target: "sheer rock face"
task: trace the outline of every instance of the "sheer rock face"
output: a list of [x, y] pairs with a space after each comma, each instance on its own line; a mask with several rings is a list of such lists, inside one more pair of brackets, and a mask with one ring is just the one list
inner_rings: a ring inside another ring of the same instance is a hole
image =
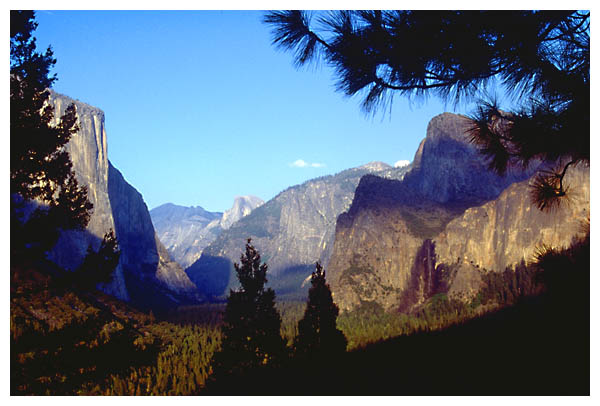
[[50, 258], [65, 268], [73, 270], [83, 261], [88, 245], [98, 248], [105, 233], [111, 229], [115, 231], [121, 252], [120, 260], [111, 283], [101, 287], [104, 291], [121, 299], [137, 302], [138, 298], [132, 296], [133, 285], [141, 281], [155, 285], [173, 300], [178, 293], [194, 290], [195, 286], [179, 266], [171, 261], [166, 251], [157, 241], [147, 208], [142, 197], [109, 162], [107, 156], [107, 142], [104, 124], [104, 114], [101, 110], [59, 94], [52, 92], [50, 102], [55, 108], [55, 116], [60, 117], [70, 103], [76, 104], [80, 130], [71, 139], [66, 147], [70, 155], [79, 184], [87, 186], [89, 199], [94, 206], [88, 227], [84, 232], [71, 231], [63, 232], [56, 247], [50, 254]]
[[224, 212], [219, 224], [221, 229], [225, 230], [231, 227], [231, 225], [252, 212], [251, 211], [265, 203], [263, 200], [255, 196], [235, 196], [233, 207]]
[[[344, 310], [349, 310], [365, 302], [376, 302], [386, 309], [409, 309], [427, 299], [426, 278], [420, 262], [430, 260], [435, 280], [441, 268], [451, 269], [452, 277], [448, 287], [448, 295], [468, 299], [478, 292], [481, 282], [480, 273], [483, 269], [501, 271], [524, 260], [530, 261], [535, 251], [542, 243], [552, 246], [567, 246], [579, 231], [581, 221], [589, 216], [589, 169], [581, 167], [570, 172], [568, 180], [572, 194], [571, 201], [552, 213], [542, 213], [531, 204], [528, 185], [533, 169], [526, 172], [511, 171], [508, 176], [502, 177], [488, 171], [484, 160], [468, 141], [466, 121], [462, 117], [446, 113], [430, 121], [427, 135], [418, 149], [410, 171], [401, 182], [370, 176], [362, 177], [350, 209], [339, 217], [336, 228], [335, 242], [328, 268], [328, 275], [336, 303]], [[428, 240], [432, 242], [433, 255], [429, 259], [419, 254]]]
[[[111, 201], [116, 227], [116, 235], [122, 248], [121, 263], [128, 274], [134, 276], [133, 280], [138, 279], [146, 283], [160, 282], [168, 289], [177, 292], [195, 291], [195, 286], [189, 279], [181, 267], [170, 259], [168, 253], [157, 237], [146, 205], [140, 193], [126, 181], [117, 169], [109, 165], [109, 184], [108, 193]], [[146, 301], [145, 297], [140, 297], [138, 301]]]
[[215, 297], [222, 297], [228, 293], [229, 288], [238, 286], [233, 269], [233, 263], [238, 261], [248, 237], [260, 252], [263, 260], [269, 264], [269, 283], [279, 294], [302, 295], [302, 283], [313, 270], [316, 260], [326, 265], [331, 253], [337, 216], [350, 207], [356, 186], [361, 176], [374, 171], [382, 176], [401, 178], [408, 168], [392, 168], [388, 165], [373, 165], [366, 167], [356, 168], [344, 171], [334, 176], [325, 176], [289, 188], [238, 221], [218, 236], [216, 240], [205, 249], [200, 259], [186, 270], [191, 279], [195, 282], [199, 290]]
[[583, 232], [582, 224], [590, 215], [590, 188], [589, 169], [582, 165], [570, 168], [564, 179], [570, 188], [568, 199], [561, 202], [560, 208], [544, 213], [531, 203], [529, 181], [515, 183], [508, 188], [496, 199], [483, 205], [466, 210], [462, 216], [453, 220], [446, 226], [445, 230], [436, 237], [438, 261], [450, 264], [456, 262], [469, 264], [479, 269], [502, 271], [507, 267], [513, 266], [523, 260], [531, 262], [537, 250], [544, 245], [557, 248], [570, 246], [573, 237]]
[[222, 214], [209, 212], [200, 207], [185, 207], [168, 203], [155, 208], [149, 211], [159, 239], [164, 245], [173, 259], [183, 267], [189, 266], [199, 258], [203, 249], [214, 240], [221, 230], [219, 224]]
[[413, 162], [413, 168], [406, 178], [406, 183], [410, 190], [420, 198], [439, 203], [471, 205], [475, 202], [482, 202], [495, 198], [510, 184], [516, 181], [522, 180], [533, 172], [524, 173], [517, 169], [511, 169], [506, 176], [500, 176], [488, 170], [486, 158], [479, 154], [475, 146], [469, 142], [470, 138], [468, 131], [471, 127], [470, 123], [465, 117], [449, 113], [444, 113], [433, 118], [428, 125], [426, 138], [422, 141], [415, 155]]
[[[87, 229], [83, 232], [69, 230], [62, 233], [55, 248], [49, 255], [52, 260], [64, 268], [72, 270], [80, 265], [87, 251], [88, 246], [98, 249], [105, 233], [116, 228], [112, 213], [111, 203], [108, 194], [108, 182], [109, 164], [107, 156], [107, 146], [106, 133], [104, 125], [104, 114], [101, 110], [59, 94], [51, 92], [49, 103], [54, 107], [55, 125], [71, 103], [75, 103], [77, 110], [79, 130], [71, 139], [66, 148], [70, 155], [79, 185], [86, 185], [88, 189], [88, 197], [93, 206], [93, 211]], [[113, 281], [109, 284], [103, 286], [103, 290], [123, 300], [130, 299], [125, 285], [122, 263], [119, 263], [115, 271]]]
[[153, 223], [160, 240], [165, 246], [172, 258], [183, 267], [188, 267], [200, 258], [203, 250], [224, 230], [265, 202], [254, 196], [236, 196], [232, 208], [223, 213], [217, 212], [209, 212], [200, 207], [190, 207], [178, 206], [170, 203], [162, 205], [150, 211]]

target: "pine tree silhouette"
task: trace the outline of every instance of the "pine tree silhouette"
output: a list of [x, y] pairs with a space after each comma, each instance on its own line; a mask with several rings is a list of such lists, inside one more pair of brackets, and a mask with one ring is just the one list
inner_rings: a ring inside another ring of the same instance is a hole
[[222, 331], [224, 336], [221, 351], [215, 354], [213, 367], [215, 372], [215, 379], [229, 375], [239, 375], [252, 369], [264, 366], [275, 366], [281, 361], [285, 351], [285, 344], [280, 334], [281, 318], [275, 306], [275, 292], [270, 288], [265, 288], [267, 268], [267, 264], [261, 262], [261, 256], [248, 239], [245, 249], [245, 253], [241, 255], [240, 264], [236, 263], [234, 265], [241, 287], [237, 290], [230, 291], [224, 316]]
[[296, 355], [303, 357], [314, 358], [326, 356], [338, 355], [345, 352], [347, 344], [346, 338], [341, 330], [337, 329], [336, 320], [339, 313], [339, 308], [333, 301], [332, 293], [328, 284], [326, 283], [325, 272], [319, 262], [316, 262], [316, 269], [312, 274], [308, 300], [305, 312], [303, 317], [298, 324], [298, 335], [295, 340], [294, 344]]

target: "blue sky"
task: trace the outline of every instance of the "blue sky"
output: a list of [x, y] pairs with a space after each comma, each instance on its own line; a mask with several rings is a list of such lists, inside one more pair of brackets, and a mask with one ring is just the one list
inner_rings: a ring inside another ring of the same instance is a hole
[[253, 194], [267, 201], [286, 188], [312, 178], [334, 173], [372, 161], [382, 161], [392, 164], [400, 160], [411, 160], [432, 117], [445, 111], [469, 113], [470, 107], [455, 109], [434, 98], [410, 105], [407, 100], [396, 96], [391, 114], [367, 116], [360, 111], [360, 99], [348, 98], [334, 90], [333, 71], [325, 65], [296, 70], [290, 55], [272, 47], [269, 27], [261, 22], [261, 11], [37, 11], [37, 45], [41, 50], [52, 44], [57, 62], [55, 69], [59, 79], [53, 88], [57, 91], [100, 108], [105, 112], [109, 159], [142, 195], [150, 209], [168, 202], [188, 206], [199, 205], [210, 211], [224, 211], [230, 207], [235, 196]]

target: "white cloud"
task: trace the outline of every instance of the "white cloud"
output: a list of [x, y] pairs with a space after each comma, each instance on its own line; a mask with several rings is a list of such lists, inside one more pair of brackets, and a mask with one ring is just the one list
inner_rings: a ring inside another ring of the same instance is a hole
[[322, 163], [310, 163], [305, 161], [301, 159], [299, 159], [288, 165], [288, 166], [299, 168], [303, 168], [307, 167], [318, 168], [325, 167], [326, 165]]
[[300, 168], [308, 166], [307, 165], [307, 164], [304, 160], [300, 159], [299, 159], [289, 165], [292, 167], [296, 167]]
[[406, 166], [410, 164], [410, 161], [406, 160], [398, 160], [394, 165], [395, 168], [397, 168]]

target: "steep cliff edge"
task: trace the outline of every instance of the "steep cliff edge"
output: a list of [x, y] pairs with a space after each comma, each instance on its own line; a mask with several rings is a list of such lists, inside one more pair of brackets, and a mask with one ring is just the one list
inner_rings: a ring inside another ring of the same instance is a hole
[[[74, 269], [82, 262], [89, 244], [97, 249], [104, 234], [111, 229], [115, 231], [121, 252], [120, 260], [111, 283], [101, 287], [104, 291], [121, 299], [152, 307], [153, 302], [163, 305], [174, 304], [186, 299], [188, 293], [195, 290], [195, 286], [180, 267], [171, 261], [167, 253], [157, 240], [148, 211], [141, 194], [125, 181], [121, 173], [112, 166], [107, 157], [107, 143], [103, 112], [96, 108], [62, 95], [52, 92], [50, 102], [55, 108], [55, 117], [60, 116], [71, 102], [76, 104], [80, 130], [74, 135], [66, 147], [73, 163], [73, 168], [80, 184], [88, 187], [88, 196], [94, 207], [87, 230], [82, 232], [70, 231], [62, 234], [55, 248], [50, 254], [50, 258], [65, 268]], [[151, 286], [158, 297], [148, 298], [149, 292], [144, 290], [141, 286]]]
[[[152, 298], [147, 289], [165, 289], [173, 292], [167, 296], [176, 302], [180, 301], [172, 294], [191, 292], [195, 291], [195, 286], [189, 279], [181, 267], [170, 259], [168, 253], [157, 237], [146, 205], [140, 193], [125, 180], [120, 172], [110, 163], [108, 193], [110, 198], [116, 228], [115, 232], [122, 250], [120, 261], [129, 280], [128, 288], [134, 302], [143, 303], [151, 307]], [[152, 288], [148, 285], [158, 285]], [[144, 289], [137, 285], [143, 285]]]
[[[99, 109], [51, 91], [49, 102], [54, 108], [55, 126], [58, 122], [58, 118], [63, 115], [69, 104], [75, 103], [77, 110], [79, 130], [65, 147], [70, 156], [78, 182], [88, 187], [88, 197], [93, 206], [93, 211], [87, 228], [84, 232], [68, 230], [62, 233], [55, 248], [49, 254], [49, 258], [64, 268], [72, 270], [81, 264], [89, 245], [97, 250], [105, 233], [116, 228], [112, 212], [112, 208], [108, 193], [109, 164], [107, 154], [107, 139], [104, 124], [104, 113]], [[129, 300], [129, 296], [126, 288], [122, 263], [117, 264], [112, 283], [103, 286], [103, 291], [123, 300]]]
[[462, 216], [451, 221], [441, 233], [435, 237], [437, 258], [438, 263], [452, 264], [457, 263], [461, 265], [463, 281], [455, 281], [449, 292], [451, 295], [471, 297], [476, 293], [479, 270], [503, 271], [506, 267], [511, 267], [523, 260], [527, 263], [532, 261], [537, 250], [543, 247], [566, 248], [571, 244], [573, 238], [585, 232], [584, 225], [590, 214], [590, 179], [589, 168], [581, 164], [570, 169], [565, 178], [570, 189], [568, 197], [562, 202], [560, 207], [550, 212], [542, 212], [531, 202], [529, 180], [516, 183], [507, 188], [498, 198], [483, 205], [466, 210]]
[[589, 170], [582, 167], [572, 171], [570, 182], [573, 199], [562, 207], [559, 213], [542, 214], [529, 202], [528, 179], [534, 168], [526, 172], [514, 170], [502, 178], [488, 170], [484, 159], [469, 142], [466, 132], [468, 124], [461, 116], [445, 113], [432, 119], [425, 138], [417, 151], [411, 170], [401, 182], [370, 176], [362, 177], [350, 209], [338, 217], [333, 251], [328, 268], [328, 276], [336, 302], [346, 311], [366, 302], [374, 302], [386, 309], [409, 308], [427, 299], [427, 282], [438, 279], [434, 272], [452, 266], [452, 278], [449, 282], [448, 293], [459, 298], [472, 297], [480, 287], [482, 269], [500, 271], [523, 260], [529, 261], [536, 248], [542, 243], [554, 246], [568, 245], [578, 229], [578, 225], [589, 212]]

